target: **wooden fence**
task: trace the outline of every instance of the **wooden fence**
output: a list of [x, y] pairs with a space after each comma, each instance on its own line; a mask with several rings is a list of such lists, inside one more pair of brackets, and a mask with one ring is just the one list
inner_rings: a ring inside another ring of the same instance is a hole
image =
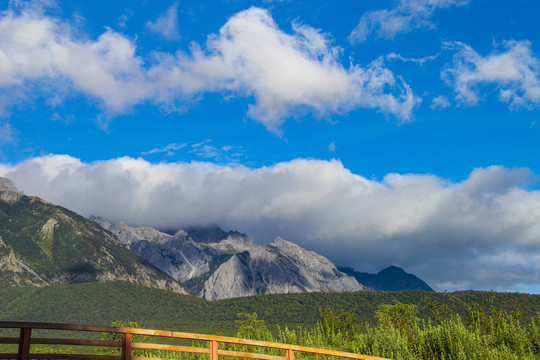
[[[20, 329], [20, 337], [0, 337], [0, 344], [18, 344], [18, 353], [0, 353], [0, 359], [8, 359], [27, 360], [31, 359], [70, 360], [166, 360], [169, 359], [148, 358], [132, 356], [132, 349], [160, 350], [190, 353], [209, 354], [209, 360], [218, 360], [219, 356], [265, 360], [295, 360], [295, 352], [300, 352], [333, 356], [348, 359], [387, 360], [382, 358], [371, 356], [332, 350], [277, 343], [220, 336], [146, 329], [113, 327], [73, 324], [46, 323], [32, 322], [12, 322], [0, 321], [0, 329]], [[110, 347], [120, 349], [119, 355], [74, 354], [61, 352], [44, 354], [31, 352], [31, 345], [67, 345], [92, 346], [106, 348]], [[90, 333], [115, 333], [121, 336], [122, 341], [107, 341], [91, 339], [43, 338], [32, 337], [32, 333], [35, 329], [80, 331]], [[136, 342], [131, 341], [134, 335], [141, 335], [147, 337], [157, 337], [192, 340], [198, 343], [207, 341], [207, 347], [186, 346]], [[219, 343], [245, 345], [284, 350], [285, 356], [227, 350], [219, 349]]]

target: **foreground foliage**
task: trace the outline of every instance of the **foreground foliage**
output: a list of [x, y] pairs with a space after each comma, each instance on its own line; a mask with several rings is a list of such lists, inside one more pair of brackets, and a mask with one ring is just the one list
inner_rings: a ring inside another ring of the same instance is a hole
[[[462, 320], [461, 316], [449, 311], [436, 302], [431, 302], [432, 311], [439, 316], [436, 322], [420, 320], [416, 315], [417, 309], [415, 305], [401, 303], [397, 301], [392, 305], [381, 305], [376, 313], [378, 323], [374, 326], [367, 323], [359, 324], [352, 313], [346, 312], [337, 312], [330, 308], [321, 311], [321, 319], [314, 328], [279, 329], [277, 336], [273, 336], [261, 320], [257, 320], [256, 314], [249, 315], [241, 314], [244, 320], [240, 322], [238, 337], [249, 338], [345, 351], [395, 359], [540, 359], [540, 331], [534, 318], [523, 324], [520, 312], [508, 312], [490, 305], [488, 311], [479, 310], [480, 306], [463, 303], [467, 308], [467, 321]], [[307, 354], [301, 358], [318, 358]]]
[[[466, 320], [447, 307], [430, 299], [426, 299], [437, 320], [424, 321], [417, 317], [417, 306], [410, 304], [406, 304], [396, 301], [392, 304], [381, 304], [376, 312], [377, 324], [360, 323], [351, 312], [336, 311], [329, 307], [320, 310], [320, 319], [313, 328], [300, 327], [295, 329], [279, 328], [276, 335], [268, 329], [264, 320], [259, 319], [256, 313], [239, 313], [236, 322], [237, 332], [235, 337], [332, 349], [394, 359], [540, 359], [540, 331], [534, 318], [524, 322], [520, 312], [514, 311], [509, 313], [490, 304], [485, 311], [476, 303], [461, 303], [466, 309]], [[179, 353], [165, 351], [137, 350], [136, 356], [190, 360], [205, 360], [207, 355]], [[260, 348], [255, 349], [251, 346], [220, 344], [221, 349], [261, 353], [284, 356], [283, 350]], [[296, 356], [308, 360], [320, 360], [327, 357], [315, 354], [303, 353]], [[137, 323], [128, 323], [114, 322], [113, 326], [139, 327]], [[110, 335], [104, 335], [103, 340], [113, 340]], [[200, 347], [206, 345], [198, 343], [193, 345]], [[140, 339], [142, 343], [150, 339]]]

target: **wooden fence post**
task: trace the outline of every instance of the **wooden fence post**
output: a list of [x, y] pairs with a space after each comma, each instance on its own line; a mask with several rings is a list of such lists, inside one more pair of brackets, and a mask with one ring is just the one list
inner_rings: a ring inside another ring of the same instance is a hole
[[218, 342], [215, 340], [211, 340], [209, 346], [210, 344], [210, 355], [209, 360], [218, 360]]
[[28, 360], [29, 358], [30, 349], [31, 335], [31, 328], [21, 328], [19, 342], [18, 356], [17, 359], [20, 360]]
[[127, 333], [123, 333], [122, 336], [122, 346], [121, 359], [124, 360], [131, 360], [132, 354], [132, 350], [131, 346], [132, 340], [132, 334]]
[[287, 349], [286, 352], [286, 360], [293, 360], [295, 359], [294, 354], [294, 350], [291, 349]]

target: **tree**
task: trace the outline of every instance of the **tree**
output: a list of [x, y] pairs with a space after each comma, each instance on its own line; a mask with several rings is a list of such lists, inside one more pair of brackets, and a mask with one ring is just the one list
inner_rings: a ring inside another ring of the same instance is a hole
[[378, 310], [376, 311], [376, 315], [379, 325], [383, 327], [394, 327], [404, 334], [411, 335], [413, 334], [413, 330], [419, 319], [416, 315], [418, 311], [417, 306], [412, 304], [404, 304], [396, 300], [394, 305], [380, 305]]

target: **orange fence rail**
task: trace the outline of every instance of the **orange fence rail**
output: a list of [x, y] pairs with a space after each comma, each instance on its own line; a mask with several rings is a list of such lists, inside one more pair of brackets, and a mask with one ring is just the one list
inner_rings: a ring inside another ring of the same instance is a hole
[[[12, 322], [0, 321], [0, 329], [20, 329], [20, 337], [0, 337], [0, 344], [18, 344], [18, 353], [0, 353], [0, 359], [14, 359], [18, 360], [41, 359], [92, 360], [168, 360], [170, 359], [147, 358], [132, 356], [132, 349], [161, 350], [179, 352], [209, 354], [209, 360], [218, 360], [219, 356], [266, 360], [295, 360], [295, 352], [300, 352], [339, 357], [347, 359], [388, 360], [383, 358], [339, 351], [286, 344], [236, 338], [230, 337], [158, 330], [71, 324], [28, 322]], [[119, 348], [120, 355], [68, 354], [60, 352], [43, 354], [31, 352], [31, 344], [48, 345], [75, 345]], [[122, 341], [109, 341], [85, 339], [43, 338], [32, 337], [32, 333], [35, 329], [76, 331], [120, 334]], [[185, 346], [150, 343], [132, 342], [133, 335], [139, 335], [151, 337], [172, 338], [208, 342], [208, 347]], [[284, 350], [285, 356], [226, 350], [218, 348], [219, 343], [245, 345]]]

